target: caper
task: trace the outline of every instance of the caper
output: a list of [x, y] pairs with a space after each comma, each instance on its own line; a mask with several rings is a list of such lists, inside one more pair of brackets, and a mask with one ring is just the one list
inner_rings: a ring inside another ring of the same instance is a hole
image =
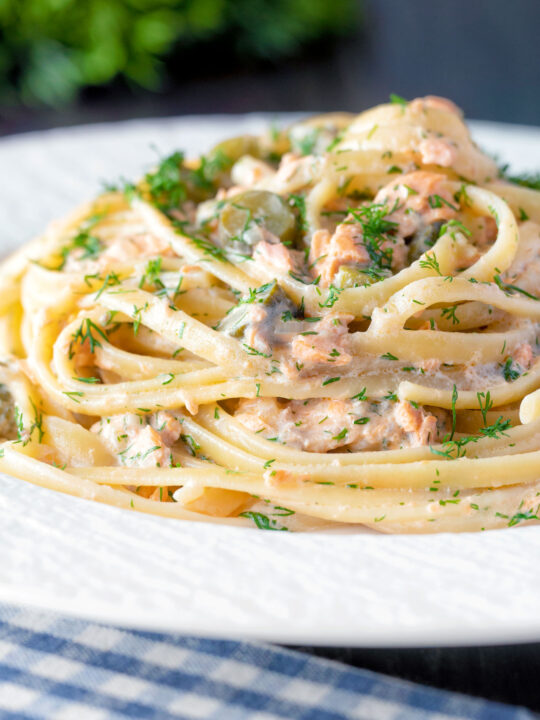
[[359, 270], [352, 266], [342, 265], [334, 277], [332, 284], [341, 289], [354, 287], [361, 283], [361, 274]]
[[419, 230], [407, 240], [409, 246], [408, 257], [410, 263], [416, 260], [434, 245], [439, 236], [440, 231], [445, 221], [436, 221], [431, 224], [426, 226]]
[[251, 305], [262, 306], [268, 311], [263, 321], [266, 335], [273, 336], [276, 327], [276, 323], [283, 313], [288, 312], [291, 318], [296, 316], [297, 312], [296, 308], [275, 280], [258, 288], [249, 290], [249, 295], [243, 297], [236, 306], [232, 307], [218, 325], [217, 329], [222, 332], [233, 337], [241, 337], [252, 321], [249, 309]]
[[274, 128], [271, 129], [259, 137], [260, 148], [258, 157], [268, 162], [275, 163], [279, 163], [281, 157], [291, 149], [290, 140], [287, 131]]
[[223, 141], [214, 146], [206, 156], [210, 159], [222, 156], [224, 165], [228, 170], [239, 159], [243, 156], [248, 154], [258, 158], [259, 154], [259, 141], [256, 136], [248, 135], [243, 135], [231, 138]]
[[294, 238], [296, 222], [294, 214], [281, 197], [273, 192], [252, 190], [241, 193], [230, 199], [220, 214], [219, 231], [219, 238], [223, 246], [233, 244], [235, 248], [244, 251], [264, 239], [263, 227], [282, 241], [289, 242]]
[[336, 287], [341, 289], [359, 287], [363, 287], [370, 285], [392, 275], [391, 269], [379, 269], [375, 272], [369, 272], [367, 269], [349, 265], [342, 265], [334, 277], [332, 284]]
[[232, 337], [241, 337], [249, 324], [250, 314], [248, 306], [241, 304], [233, 307], [228, 312], [220, 321], [217, 326], [216, 329]]

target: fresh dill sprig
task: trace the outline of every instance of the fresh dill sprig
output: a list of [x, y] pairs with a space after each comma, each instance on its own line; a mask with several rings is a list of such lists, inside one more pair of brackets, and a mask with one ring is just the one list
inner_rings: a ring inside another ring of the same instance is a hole
[[76, 332], [72, 335], [72, 339], [70, 343], [68, 355], [69, 359], [73, 358], [74, 354], [74, 346], [78, 343], [82, 346], [87, 340], [89, 345], [89, 349], [91, 353], [95, 352], [96, 347], [102, 347], [100, 340], [93, 334], [94, 332], [106, 341], [108, 340], [103, 330], [94, 323], [89, 318], [85, 318]]

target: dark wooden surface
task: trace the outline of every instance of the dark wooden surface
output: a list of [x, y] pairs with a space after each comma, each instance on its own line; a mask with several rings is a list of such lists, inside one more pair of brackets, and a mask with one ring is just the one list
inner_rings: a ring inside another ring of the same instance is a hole
[[540, 643], [516, 645], [462, 648], [386, 649], [322, 648], [302, 647], [294, 648], [361, 668], [443, 689], [515, 705], [521, 705], [540, 714]]
[[[392, 91], [408, 98], [429, 93], [447, 95], [461, 105], [469, 117], [540, 125], [540, 0], [453, 0], [445, 3], [429, 0], [366, 0], [362, 26], [352, 29], [349, 37], [334, 43], [321, 42], [303, 56], [277, 65], [256, 66], [227, 60], [224, 47], [206, 47], [204, 61], [191, 57], [174, 69], [174, 83], [166, 94], [135, 93], [123, 87], [87, 92], [77, 105], [59, 110], [0, 108], [0, 135], [74, 124], [140, 117], [222, 112], [277, 111], [327, 111], [337, 109], [357, 111], [386, 100]], [[359, 649], [303, 648], [309, 652], [382, 673], [438, 687], [528, 707], [540, 712], [540, 643], [499, 647], [409, 649]]]

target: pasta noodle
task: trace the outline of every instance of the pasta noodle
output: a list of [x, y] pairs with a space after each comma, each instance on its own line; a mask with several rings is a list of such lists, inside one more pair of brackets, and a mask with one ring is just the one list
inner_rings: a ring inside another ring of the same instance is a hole
[[473, 143], [459, 109], [450, 101], [431, 96], [407, 102], [399, 98], [359, 115], [333, 114], [311, 118], [284, 130], [226, 140], [196, 160], [178, 151], [164, 158], [136, 184], [120, 182], [55, 225], [0, 265], [0, 469], [23, 480], [80, 497], [165, 517], [282, 530], [313, 530], [347, 522], [391, 533], [475, 531], [535, 523], [540, 517], [540, 359], [538, 351], [540, 255], [540, 192], [504, 179], [493, 160]]

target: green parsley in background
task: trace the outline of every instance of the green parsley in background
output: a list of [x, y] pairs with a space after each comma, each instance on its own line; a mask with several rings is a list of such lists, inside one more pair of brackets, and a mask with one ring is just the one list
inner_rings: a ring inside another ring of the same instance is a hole
[[[221, 40], [221, 45], [240, 58], [278, 61], [296, 54], [308, 43], [342, 33], [349, 29], [359, 7], [358, 0], [0, 0], [0, 102], [5, 105], [28, 104], [64, 105], [76, 99], [82, 88], [106, 85], [119, 78], [132, 85], [156, 91], [165, 87], [172, 68], [182, 71], [182, 52], [200, 44], [206, 53], [211, 52], [212, 40]], [[189, 66], [182, 73], [189, 75]]]

